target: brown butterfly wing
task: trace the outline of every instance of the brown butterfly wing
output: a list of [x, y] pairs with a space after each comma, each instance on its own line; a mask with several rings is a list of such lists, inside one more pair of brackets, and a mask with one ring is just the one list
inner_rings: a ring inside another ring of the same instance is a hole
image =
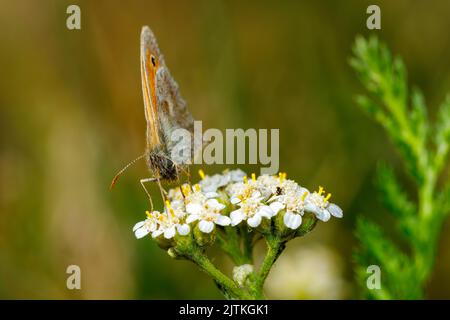
[[[194, 120], [187, 108], [187, 104], [180, 94], [178, 85], [173, 78], [165, 63], [163, 55], [160, 52], [156, 39], [151, 30], [146, 26], [142, 28], [141, 39], [141, 59], [144, 73], [143, 80], [144, 102], [151, 101], [151, 107], [146, 106], [146, 115], [148, 126], [148, 131], [147, 138], [150, 151], [155, 149], [164, 150], [169, 155], [175, 141], [171, 141], [171, 135], [174, 130], [181, 128], [188, 130], [193, 136], [193, 130]], [[157, 139], [152, 139], [156, 135]]]
[[147, 124], [147, 133], [146, 137], [147, 143], [147, 153], [157, 148], [163, 143], [160, 135], [160, 127], [158, 113], [157, 101], [156, 74], [159, 67], [159, 59], [160, 53], [157, 45], [156, 40], [151, 31], [148, 27], [143, 27], [141, 33], [141, 50], [140, 54], [141, 68], [141, 76], [145, 116]]

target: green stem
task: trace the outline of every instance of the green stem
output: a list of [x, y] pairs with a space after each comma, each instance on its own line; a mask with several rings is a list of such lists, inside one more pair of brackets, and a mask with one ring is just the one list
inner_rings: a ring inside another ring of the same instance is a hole
[[263, 297], [263, 289], [264, 283], [273, 265], [282, 252], [285, 248], [285, 243], [280, 239], [276, 237], [266, 237], [267, 248], [268, 247], [266, 255], [261, 265], [257, 276], [255, 280], [255, 286], [254, 284], [255, 294], [260, 297]]
[[433, 213], [433, 195], [435, 188], [435, 183], [436, 179], [435, 177], [435, 173], [433, 169], [428, 167], [423, 170], [424, 180], [423, 184], [419, 188], [419, 215], [424, 218], [430, 217]]
[[434, 255], [436, 242], [439, 235], [438, 231], [433, 230], [436, 223], [439, 224], [439, 217], [435, 214], [434, 205], [434, 195], [436, 183], [436, 173], [428, 161], [426, 161], [422, 170], [424, 181], [419, 187], [418, 196], [418, 205], [419, 211], [418, 218], [422, 226], [420, 234], [418, 234], [418, 245], [413, 246], [414, 252], [414, 257], [416, 272], [421, 283], [427, 279], [434, 263]]
[[241, 226], [241, 232], [243, 244], [243, 253], [245, 261], [245, 263], [248, 263], [253, 264], [253, 234], [249, 233], [246, 226]]
[[246, 259], [242, 255], [240, 251], [240, 249], [234, 242], [229, 240], [230, 239], [225, 239], [221, 233], [217, 233], [216, 237], [216, 241], [218, 245], [233, 261], [236, 265], [241, 265], [246, 263]]
[[201, 252], [194, 252], [189, 258], [194, 262], [206, 273], [211, 276], [219, 288], [220, 288], [227, 298], [244, 299], [249, 299], [252, 297], [237, 286], [235, 282], [230, 279], [214, 266], [210, 260]]

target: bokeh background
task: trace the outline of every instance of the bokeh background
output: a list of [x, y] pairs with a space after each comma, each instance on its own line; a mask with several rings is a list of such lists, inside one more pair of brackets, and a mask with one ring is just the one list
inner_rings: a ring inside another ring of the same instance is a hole
[[[362, 113], [352, 98], [363, 90], [347, 62], [355, 35], [375, 33], [406, 61], [411, 83], [423, 89], [432, 116], [450, 88], [450, 1], [420, 1], [215, 1], [70, 1], [62, 0], [28, 1], [1, 1], [0, 18], [0, 298], [116, 299], [221, 298], [213, 283], [191, 263], [173, 260], [148, 238], [136, 240], [131, 230], [134, 223], [142, 219], [148, 202], [137, 180], [148, 175], [144, 162], [138, 163], [123, 176], [113, 191], [108, 190], [111, 179], [119, 168], [143, 152], [145, 143], [145, 123], [142, 103], [139, 62], [139, 37], [141, 25], [148, 24], [156, 34], [167, 62], [195, 118], [203, 121], [204, 127], [225, 128], [280, 128], [280, 168], [304, 186], [314, 189], [320, 184], [333, 193], [333, 200], [345, 209], [345, 218], [321, 224], [307, 237], [290, 242], [268, 279], [267, 294], [270, 298], [314, 298], [339, 299], [359, 297], [353, 274], [354, 223], [357, 216], [385, 217], [374, 187], [375, 165], [380, 161], [390, 162], [402, 173], [401, 162], [382, 130]], [[447, 222], [441, 241], [435, 270], [427, 289], [428, 298], [450, 298], [450, 227]], [[367, 5], [377, 3], [382, 9], [382, 31], [368, 31], [365, 26]], [[66, 8], [70, 3], [81, 6], [82, 30], [69, 31], [66, 27]], [[82, 273], [82, 291], [66, 289], [66, 267], [71, 264], [80, 265]], [[213, 253], [215, 262], [228, 273], [232, 266], [227, 258]], [[220, 171], [222, 166], [203, 167], [208, 174]], [[404, 183], [411, 185], [409, 178], [403, 175]], [[242, 167], [250, 171], [258, 168]], [[155, 186], [151, 191], [159, 195]]]

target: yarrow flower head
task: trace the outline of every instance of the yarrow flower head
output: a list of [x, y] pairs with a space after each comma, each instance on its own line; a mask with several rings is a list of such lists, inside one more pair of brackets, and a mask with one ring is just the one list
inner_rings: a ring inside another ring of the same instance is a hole
[[219, 203], [217, 199], [208, 199], [201, 203], [190, 203], [186, 206], [186, 210], [189, 215], [186, 219], [187, 223], [191, 223], [195, 221], [199, 221], [198, 226], [200, 230], [205, 233], [209, 233], [213, 231], [216, 224], [221, 226], [225, 226], [229, 225], [231, 221], [229, 217], [224, 215], [220, 213], [226, 206], [220, 203]]
[[249, 182], [245, 175], [240, 182], [235, 183], [231, 184], [226, 188], [226, 192], [230, 195], [230, 202], [233, 204], [237, 204], [243, 201], [245, 201], [251, 198], [259, 198], [263, 199], [261, 191], [256, 182], [255, 174], [252, 174], [252, 178]]
[[156, 238], [163, 234], [165, 239], [171, 239], [175, 236], [177, 232], [181, 235], [187, 235], [190, 231], [190, 226], [183, 221], [186, 214], [182, 208], [180, 207], [173, 208], [169, 201], [166, 201], [166, 209], [164, 213], [160, 213], [159, 211], [147, 212], [147, 219], [136, 224], [133, 228], [135, 235], [138, 239], [143, 237], [150, 233], [153, 238]]
[[226, 170], [221, 174], [216, 174], [212, 176], [206, 176], [203, 170], [199, 170], [199, 174], [201, 178], [199, 184], [204, 192], [215, 192], [219, 189], [231, 183], [236, 182], [242, 181], [243, 177], [247, 174], [241, 170], [237, 169], [238, 170]]
[[[312, 193], [294, 181], [287, 179], [286, 172], [275, 175], [248, 176], [241, 170], [225, 171], [221, 174], [208, 176], [200, 169], [201, 180], [193, 185], [186, 183], [164, 192], [164, 211], [146, 211], [146, 219], [135, 224], [133, 230], [137, 239], [150, 235], [154, 238], [159, 247], [165, 250], [171, 258], [191, 260], [215, 279], [226, 297], [242, 299], [254, 298], [259, 299], [263, 297], [262, 285], [272, 264], [285, 247], [285, 243], [294, 238], [303, 236], [312, 230], [319, 220], [328, 221], [331, 216], [342, 218], [344, 212], [336, 205], [330, 202], [331, 194], [327, 194], [321, 186], [318, 191]], [[216, 244], [233, 260], [237, 267], [233, 268], [233, 279], [229, 279], [217, 270], [207, 256], [207, 247]], [[253, 261], [253, 253], [255, 243], [264, 238], [269, 249], [258, 271], [254, 270]]]
[[239, 199], [236, 204], [239, 208], [235, 210], [230, 213], [231, 223], [232, 226], [235, 226], [239, 224], [244, 220], [247, 222], [248, 226], [255, 228], [259, 226], [261, 222], [263, 217], [270, 219], [275, 214], [269, 206], [263, 203], [263, 198], [259, 191], [254, 191], [251, 196], [244, 198], [240, 199], [236, 197], [235, 199]]
[[280, 210], [285, 210], [285, 213], [283, 217], [283, 221], [286, 227], [296, 230], [301, 225], [303, 216], [305, 209], [305, 200], [309, 193], [307, 189], [300, 186], [295, 181], [286, 179], [286, 173], [280, 173], [277, 178], [268, 179], [270, 178], [261, 179], [261, 181], [267, 181], [268, 186], [274, 194], [269, 200], [270, 208], [277, 214]]
[[331, 193], [329, 193], [325, 196], [325, 192], [323, 187], [319, 187], [318, 191], [308, 195], [306, 199], [306, 203], [305, 210], [316, 214], [317, 218], [325, 222], [329, 220], [331, 216], [339, 218], [343, 218], [343, 212], [341, 208], [335, 204], [328, 201], [331, 197]]
[[220, 228], [227, 226], [235, 227], [245, 221], [250, 228], [257, 228], [262, 223], [263, 218], [270, 222], [276, 216], [280, 215], [281, 222], [287, 230], [297, 230], [302, 224], [302, 218], [305, 212], [310, 212], [318, 219], [322, 221], [328, 221], [331, 216], [340, 218], [344, 215], [342, 209], [335, 204], [329, 202], [331, 194], [326, 194], [321, 186], [318, 191], [312, 193], [294, 181], [287, 179], [285, 172], [277, 175], [261, 175], [258, 179], [254, 173], [249, 180], [242, 170], [225, 171], [221, 174], [207, 176], [201, 169], [199, 172], [201, 179], [199, 183], [194, 185], [184, 184], [168, 191], [164, 212], [147, 212], [147, 219], [139, 222], [134, 226], [133, 230], [137, 238], [141, 238], [150, 233], [154, 239], [162, 235], [167, 239], [173, 238], [177, 233], [182, 236], [187, 236], [195, 224], [202, 233], [207, 234], [213, 233], [217, 225]]
[[158, 211], [154, 211], [150, 213], [149, 211], [146, 211], [147, 218], [143, 221], [141, 221], [135, 224], [133, 228], [133, 232], [135, 233], [136, 238], [140, 239], [141, 238], [157, 230], [158, 226], [157, 218], [160, 214], [160, 212]]
[[278, 196], [274, 196], [271, 200], [270, 206], [274, 212], [278, 212], [283, 209], [286, 211], [283, 219], [284, 223], [288, 228], [293, 229], [297, 229], [301, 225], [302, 221], [302, 217], [305, 211], [305, 200], [309, 193], [306, 189], [300, 188], [294, 192], [290, 192], [286, 194]]

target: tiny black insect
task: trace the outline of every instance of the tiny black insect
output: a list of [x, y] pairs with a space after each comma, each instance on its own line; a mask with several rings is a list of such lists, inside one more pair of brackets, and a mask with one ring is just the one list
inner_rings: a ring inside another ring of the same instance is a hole
[[281, 195], [282, 194], [282, 190], [281, 187], [277, 187], [276, 190], [276, 195]]

